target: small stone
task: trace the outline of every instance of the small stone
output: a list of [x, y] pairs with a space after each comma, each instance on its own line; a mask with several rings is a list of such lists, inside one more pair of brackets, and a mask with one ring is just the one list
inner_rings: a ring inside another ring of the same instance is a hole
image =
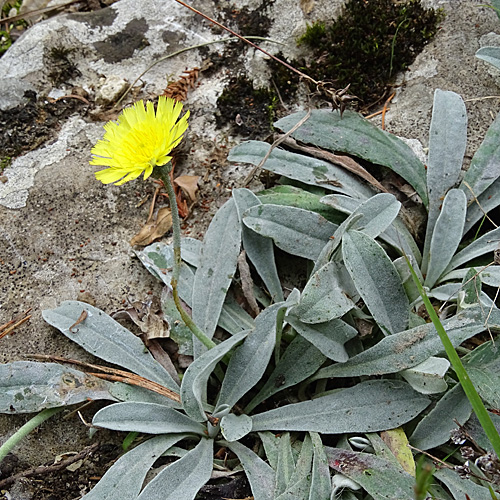
[[128, 86], [128, 81], [115, 75], [111, 75], [106, 78], [101, 80], [102, 84], [100, 88], [96, 91], [96, 104], [101, 105], [105, 105], [113, 103], [124, 93]]

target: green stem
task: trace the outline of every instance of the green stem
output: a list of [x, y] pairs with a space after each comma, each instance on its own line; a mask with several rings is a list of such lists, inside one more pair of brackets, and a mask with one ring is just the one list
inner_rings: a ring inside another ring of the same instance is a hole
[[405, 257], [414, 281], [417, 287], [425, 305], [428, 313], [434, 325], [456, 374], [463, 389], [481, 425], [492, 445], [497, 457], [500, 457], [500, 436], [495, 427], [487, 410], [484, 405], [460, 359], [427, 295], [414, 270], [408, 258]]
[[32, 418], [10, 437], [0, 448], [0, 463], [4, 459], [13, 448], [32, 431], [53, 415], [62, 411], [62, 407], [57, 407], [55, 408], [45, 409]]
[[195, 336], [209, 349], [213, 348], [216, 344], [209, 338], [205, 334], [194, 322], [190, 316], [186, 312], [182, 306], [180, 298], [178, 294], [178, 283], [182, 261], [181, 258], [181, 244], [180, 221], [176, 199], [175, 192], [171, 183], [169, 174], [170, 170], [167, 166], [169, 164], [157, 167], [160, 178], [165, 186], [170, 203], [172, 219], [173, 243], [174, 260], [173, 265], [171, 282], [173, 298], [177, 309], [183, 321]]

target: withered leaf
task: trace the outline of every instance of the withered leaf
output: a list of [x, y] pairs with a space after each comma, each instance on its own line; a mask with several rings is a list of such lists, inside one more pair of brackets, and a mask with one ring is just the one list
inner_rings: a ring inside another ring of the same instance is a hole
[[184, 194], [189, 200], [192, 204], [197, 198], [198, 184], [199, 176], [185, 175], [177, 177], [174, 181], [174, 183], [181, 188]]
[[139, 232], [130, 241], [131, 246], [145, 246], [150, 244], [154, 241], [162, 236], [170, 230], [172, 226], [172, 217], [170, 208], [164, 207], [159, 209], [155, 217], [149, 220]]

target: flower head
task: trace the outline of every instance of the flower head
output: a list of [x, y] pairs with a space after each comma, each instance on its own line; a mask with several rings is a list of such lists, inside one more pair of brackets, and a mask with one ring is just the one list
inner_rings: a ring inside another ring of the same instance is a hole
[[137, 178], [144, 172], [144, 180], [150, 176], [155, 166], [166, 165], [171, 159], [169, 154], [173, 148], [179, 144], [188, 126], [189, 111], [178, 120], [183, 107], [181, 103], [173, 99], [160, 96], [156, 112], [152, 102], [147, 102], [146, 108], [142, 100], [124, 110], [118, 118], [118, 122], [108, 122], [104, 127], [106, 131], [103, 138], [91, 150], [93, 157], [89, 164], [110, 167], [96, 172], [96, 178], [105, 184], [114, 183], [118, 185]]

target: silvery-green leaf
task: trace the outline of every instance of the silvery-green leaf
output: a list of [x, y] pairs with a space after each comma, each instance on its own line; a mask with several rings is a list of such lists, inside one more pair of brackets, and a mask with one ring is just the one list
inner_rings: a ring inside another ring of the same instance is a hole
[[[447, 273], [454, 269], [471, 260], [491, 252], [498, 248], [500, 243], [500, 228], [496, 228], [477, 239], [454, 256], [446, 270]], [[493, 262], [493, 254], [491, 259]]]
[[236, 301], [231, 293], [228, 293], [220, 315], [218, 325], [229, 333], [233, 335], [241, 331], [251, 329], [254, 327], [254, 320]]
[[175, 401], [158, 393], [151, 391], [145, 388], [120, 382], [116, 382], [110, 386], [110, 393], [118, 400], [124, 402], [144, 402], [161, 404], [173, 408], [181, 408], [181, 405]]
[[189, 366], [184, 375], [181, 386], [181, 394], [183, 409], [192, 419], [199, 422], [203, 422], [207, 420], [204, 408], [205, 403], [204, 399], [206, 392], [208, 378], [219, 361], [232, 349], [243, 341], [249, 333], [249, 331], [242, 331], [211, 349], [200, 356]]
[[339, 277], [336, 272], [336, 264], [333, 262], [328, 262], [310, 277], [303, 291], [298, 305], [291, 310], [291, 314], [295, 316], [302, 322], [311, 324], [323, 323], [342, 316], [356, 306], [343, 289]]
[[170, 290], [163, 288], [161, 295], [161, 307], [163, 314], [163, 319], [169, 324], [169, 336], [176, 344], [178, 348], [178, 353], [184, 355], [193, 356], [193, 335], [190, 329], [184, 323], [173, 298]]
[[[261, 168], [303, 183], [346, 194], [356, 198], [366, 199], [373, 195], [373, 191], [358, 178], [343, 168], [319, 159], [275, 148]], [[267, 153], [271, 145], [257, 141], [247, 141], [232, 149], [228, 157], [228, 161], [258, 165]]]
[[[339, 112], [327, 110], [313, 110], [309, 119], [291, 135], [296, 139], [304, 143], [312, 144], [321, 148], [337, 152], [344, 152], [359, 157], [372, 163], [385, 166], [397, 173], [413, 186], [424, 202], [427, 203], [427, 196], [425, 180], [425, 168], [408, 145], [393, 135], [380, 129], [357, 113], [346, 110], [341, 117]], [[275, 123], [275, 127], [287, 132], [304, 116], [306, 112], [301, 111], [283, 118]]]
[[329, 467], [327, 457], [319, 434], [315, 432], [309, 432], [313, 446], [313, 459], [311, 481], [309, 500], [330, 500], [331, 485]]
[[258, 434], [261, 440], [267, 460], [273, 469], [276, 470], [277, 466], [280, 440], [280, 436], [274, 433], [267, 431], [263, 432], [259, 432]]
[[500, 47], [490, 46], [486, 46], [488, 47], [483, 47], [478, 50], [475, 55], [476, 57], [485, 61], [491, 64], [500, 70]]
[[461, 283], [448, 283], [441, 285], [434, 288], [428, 293], [428, 297], [437, 299], [437, 300], [445, 302], [452, 300], [456, 300], [457, 296], [460, 291], [462, 287]]
[[346, 267], [367, 307], [380, 328], [387, 335], [403, 331], [408, 327], [409, 317], [409, 302], [405, 292], [399, 275], [394, 265], [380, 245], [367, 235], [358, 231], [350, 231], [343, 237], [342, 251]]
[[[43, 311], [42, 315], [45, 321], [58, 329], [67, 337], [95, 356], [108, 362], [116, 364], [152, 381], [159, 383], [177, 393], [179, 388], [168, 372], [154, 359], [139, 338], [102, 311], [86, 303], [75, 301], [65, 301], [56, 309]], [[77, 323], [83, 312], [87, 314], [86, 318], [78, 324]]]
[[309, 496], [311, 481], [311, 470], [313, 455], [313, 448], [310, 436], [306, 434], [294, 469], [284, 491], [280, 494], [275, 496], [276, 500], [308, 500]]
[[[347, 377], [367, 375], [379, 375], [398, 372], [415, 366], [430, 357], [444, 350], [441, 341], [433, 325], [429, 323], [384, 338], [374, 346], [349, 359], [344, 363], [338, 363], [319, 370], [313, 378]], [[454, 347], [484, 330], [485, 315], [480, 306], [473, 306], [442, 322]], [[489, 321], [490, 327], [497, 330], [500, 326], [499, 316], [494, 309]]]
[[[354, 229], [364, 233], [374, 238], [387, 229], [397, 216], [401, 206], [400, 202], [391, 194], [381, 193], [370, 198], [356, 207], [352, 213], [338, 228], [331, 239], [325, 247], [322, 252], [315, 267], [315, 271], [328, 262], [338, 246], [339, 246], [346, 231]], [[328, 197], [323, 198], [328, 204]]]
[[188, 433], [194, 433], [204, 436], [207, 428], [175, 410], [162, 405], [152, 403], [130, 402], [123, 402], [110, 405], [98, 411], [93, 418], [93, 425], [105, 428], [122, 431], [134, 431], [149, 434]]
[[0, 413], [30, 413], [39, 411], [47, 408], [51, 408], [79, 403], [88, 399], [95, 400], [103, 399], [114, 400], [114, 396], [110, 393], [113, 384], [88, 374], [69, 367], [54, 363], [43, 363], [27, 361], [18, 361], [0, 365]]
[[139, 494], [148, 471], [162, 454], [168, 449], [187, 436], [184, 434], [177, 434], [173, 435], [163, 435], [154, 437], [139, 445], [126, 453], [116, 461], [92, 490], [81, 499], [83, 500], [136, 500]]
[[462, 500], [467, 498], [467, 497], [473, 500], [487, 500], [492, 498], [488, 488], [479, 485], [470, 480], [470, 478], [462, 478], [456, 471], [445, 468], [442, 469], [439, 469], [434, 473], [434, 477], [443, 482], [451, 492], [455, 500]]
[[[479, 267], [476, 269], [477, 273], [477, 277], [485, 284], [494, 287], [500, 287], [500, 266], [496, 266], [492, 265], [484, 268]], [[443, 277], [440, 281], [441, 282], [459, 280], [463, 280], [465, 276], [469, 273], [472, 268], [465, 268], [463, 269], [458, 269], [449, 273]]]
[[242, 345], [235, 350], [228, 365], [217, 402], [217, 407], [226, 404], [231, 407], [262, 378], [272, 354], [276, 340], [277, 318], [279, 311], [283, 308], [285, 303], [279, 303], [271, 306], [264, 310], [255, 320], [255, 329], [249, 333]]
[[488, 405], [488, 407], [496, 408], [500, 408], [500, 355], [498, 347], [490, 341], [488, 341], [478, 347], [464, 358], [464, 366], [471, 380], [480, 396]]
[[[220, 208], [212, 220], [205, 234], [200, 255], [200, 264], [196, 271], [194, 280], [192, 302], [192, 318], [194, 322], [208, 337], [212, 338], [217, 325], [226, 295], [236, 270], [238, 256], [240, 252], [241, 234], [241, 227], [234, 201], [230, 199]], [[195, 357], [206, 349], [197, 338], [194, 342]]]
[[290, 315], [285, 318], [300, 335], [306, 339], [328, 358], [338, 362], [343, 362], [347, 361], [348, 357], [344, 344], [358, 334], [357, 330], [340, 319], [336, 319], [323, 323], [309, 325], [302, 322], [293, 316], [290, 310]]
[[[266, 286], [272, 298], [273, 302], [278, 302], [283, 301], [283, 294], [279, 277], [277, 271], [274, 255], [274, 249], [272, 240], [261, 235], [243, 225], [242, 230], [242, 238], [243, 246], [248, 257]], [[235, 201], [239, 217], [241, 222], [244, 211], [253, 206], [261, 205], [261, 202], [257, 196], [248, 189], [235, 189], [232, 193]]]
[[464, 235], [479, 221], [485, 217], [485, 213], [488, 213], [500, 205], [500, 179], [496, 179], [481, 195], [477, 196], [477, 201], [475, 200], [468, 203], [468, 207], [466, 221], [464, 228]]
[[245, 408], [245, 413], [249, 413], [259, 404], [266, 399], [278, 392], [301, 382], [314, 373], [324, 362], [326, 358], [317, 347], [298, 334], [292, 341], [283, 354], [272, 373], [268, 377], [266, 382], [259, 392]]
[[482, 287], [482, 281], [475, 268], [470, 268], [468, 272], [464, 277], [462, 281], [462, 289], [460, 294], [462, 297], [461, 301], [459, 301], [459, 308], [462, 309], [469, 306], [469, 305], [478, 303], [480, 300], [481, 291]]
[[447, 267], [456, 251], [462, 238], [466, 212], [466, 197], [463, 191], [456, 189], [450, 189], [446, 195], [439, 215], [435, 223], [434, 230], [432, 234], [429, 250], [429, 258], [426, 277], [424, 283], [429, 289], [433, 287]]
[[303, 189], [294, 186], [286, 185], [278, 185], [258, 193], [259, 200], [264, 204], [269, 204], [290, 206], [318, 213], [326, 219], [335, 224], [339, 224], [345, 219], [345, 215], [339, 211], [324, 204], [321, 201], [324, 192], [323, 188], [321, 194], [312, 193]]
[[405, 382], [393, 380], [373, 380], [360, 383], [351, 388], [312, 400], [288, 405], [259, 414], [253, 416], [253, 431], [269, 430], [282, 431], [311, 431], [329, 434], [339, 434], [357, 432], [373, 432], [397, 427], [409, 421], [422, 412], [429, 405], [429, 400], [424, 396], [416, 392]]
[[249, 482], [255, 500], [274, 500], [273, 494], [275, 482], [275, 473], [272, 468], [250, 449], [236, 441], [229, 443], [225, 443], [230, 450], [237, 455], [242, 465]]
[[275, 498], [285, 491], [286, 487], [289, 482], [295, 468], [295, 461], [293, 456], [291, 442], [289, 433], [287, 432], [281, 434], [279, 441], [278, 452], [278, 458], [276, 472], [276, 481], [274, 489], [274, 494], [273, 498]]
[[244, 414], [240, 415], [236, 415], [231, 413], [222, 418], [220, 424], [221, 432], [225, 439], [229, 442], [238, 441], [251, 432], [252, 428], [252, 421], [250, 417]]
[[410, 438], [410, 441], [413, 446], [422, 450], [426, 450], [437, 447], [449, 440], [451, 431], [457, 427], [455, 420], [462, 425], [468, 420], [472, 411], [471, 405], [460, 384], [457, 384], [441, 398], [434, 407], [418, 424]]
[[[420, 293], [414, 281], [409, 267], [408, 262], [405, 256], [404, 256], [392, 261], [395, 267], [399, 274], [402, 283], [411, 305], [415, 301], [420, 299]], [[414, 258], [410, 256], [406, 256], [410, 259], [410, 262], [419, 279], [420, 283], [424, 282], [417, 264]]]
[[213, 466], [213, 440], [202, 438], [199, 444], [192, 450], [183, 457], [164, 469], [150, 481], [136, 500], [194, 500], [198, 492], [201, 488], [210, 478]]
[[[465, 175], [460, 187], [465, 193], [469, 202], [478, 197], [500, 177], [500, 115], [497, 115], [496, 119], [489, 128], [483, 141], [472, 158], [471, 163]], [[500, 47], [495, 49], [500, 57]]]
[[[388, 227], [384, 231], [380, 232], [376, 231], [371, 234], [374, 238], [378, 236], [381, 239], [385, 241], [401, 252], [401, 250], [409, 256], [414, 256], [417, 263], [421, 262], [421, 253], [413, 237], [402, 220], [397, 216]], [[361, 204], [361, 201], [342, 195], [329, 195], [321, 198], [321, 202], [326, 204], [337, 210], [349, 215], [357, 211]], [[388, 207], [387, 216], [391, 215], [391, 210], [396, 209], [396, 204]], [[364, 216], [360, 220], [360, 224], [367, 220]], [[371, 211], [364, 209], [363, 214]], [[359, 229], [363, 232], [368, 233], [365, 229]], [[356, 226], [352, 228], [358, 229]]]
[[454, 92], [437, 89], [434, 95], [434, 101], [432, 117], [429, 135], [429, 150], [427, 166], [427, 186], [429, 197], [429, 210], [424, 247], [422, 266], [422, 273], [427, 274], [430, 244], [436, 222], [439, 215], [442, 202], [447, 192], [457, 184], [461, 171], [467, 140], [467, 115], [465, 105], [461, 97]]
[[188, 237], [181, 237], [181, 256], [182, 260], [195, 267], [199, 267], [199, 258], [202, 246], [202, 242], [194, 238]]
[[415, 478], [406, 472], [399, 466], [389, 461], [371, 454], [355, 452], [348, 450], [336, 448], [325, 447], [326, 453], [330, 467], [357, 483], [375, 500], [414, 500], [414, 490]]
[[[135, 253], [141, 262], [151, 274], [161, 281], [171, 290], [172, 271], [174, 259], [172, 246], [160, 242], [156, 242]], [[183, 262], [181, 266], [178, 284], [178, 290], [180, 298], [190, 306], [192, 303], [192, 291], [194, 279], [194, 274], [191, 268]]]
[[328, 221], [316, 213], [296, 208], [276, 205], [262, 205], [248, 209], [243, 216], [243, 221], [249, 228], [265, 237], [271, 238], [278, 247], [288, 253], [312, 260], [316, 260], [325, 244], [337, 229], [336, 225]]
[[425, 361], [417, 365], [412, 368], [401, 371], [400, 374], [415, 390], [423, 394], [431, 394], [440, 393], [446, 391], [448, 386], [444, 379], [444, 377], [451, 363], [447, 359], [435, 357], [430, 357]]

